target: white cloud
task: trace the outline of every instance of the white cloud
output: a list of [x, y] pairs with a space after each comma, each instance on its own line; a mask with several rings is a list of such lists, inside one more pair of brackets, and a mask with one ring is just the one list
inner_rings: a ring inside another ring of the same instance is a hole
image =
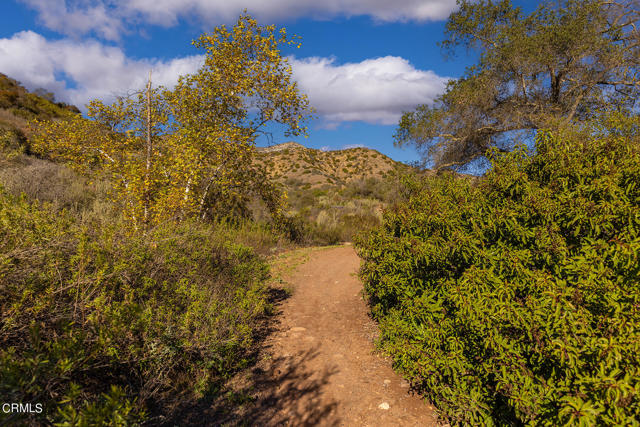
[[347, 121], [360, 121], [379, 124], [396, 124], [403, 111], [414, 109], [418, 104], [429, 104], [443, 91], [448, 79], [437, 75], [433, 72], [416, 69], [404, 58], [392, 56], [365, 60], [358, 63], [336, 64], [334, 58], [324, 58], [290, 59], [295, 76], [303, 93], [308, 94], [311, 104], [328, 123], [325, 127], [331, 128], [335, 123]]
[[[141, 89], [145, 84], [149, 69], [153, 69], [153, 84], [171, 87], [176, 83], [178, 76], [196, 71], [202, 63], [204, 57], [196, 55], [164, 61], [153, 59], [129, 59], [120, 48], [104, 45], [94, 40], [81, 42], [67, 39], [51, 41], [32, 31], [25, 31], [0, 40], [0, 72], [20, 81], [29, 89], [41, 87], [55, 93], [58, 99], [72, 103], [82, 108], [89, 100], [97, 98], [109, 103], [117, 95], [132, 89]], [[410, 110], [419, 104], [429, 103], [442, 91], [447, 80], [430, 71], [418, 70], [404, 58], [388, 56], [363, 61], [358, 63], [337, 64], [333, 58], [309, 58], [303, 59], [289, 58], [296, 79], [302, 92], [308, 95], [311, 104], [322, 119], [321, 127], [334, 130], [341, 122], [360, 121], [377, 124], [395, 124], [403, 111]]]
[[130, 14], [139, 13], [151, 22], [167, 25], [173, 24], [180, 16], [195, 15], [208, 19], [235, 19], [245, 8], [258, 18], [270, 20], [281, 20], [309, 16], [319, 18], [328, 18], [338, 16], [346, 16], [367, 15], [380, 21], [435, 20], [445, 19], [456, 7], [456, 0], [397, 0], [393, 2], [386, 0], [275, 0], [269, 1], [257, 0], [118, 0]]
[[230, 21], [236, 18], [245, 8], [258, 19], [271, 22], [302, 17], [311, 17], [319, 19], [327, 19], [338, 16], [349, 16], [366, 15], [383, 22], [441, 20], [446, 18], [456, 7], [456, 0], [326, 0], [322, 1], [312, 0], [214, 0], [20, 0], [37, 11], [42, 22], [49, 28], [64, 34], [85, 34], [93, 31], [97, 36], [110, 40], [116, 40], [125, 27], [124, 23], [131, 24], [142, 22], [165, 26], [175, 25], [180, 18], [193, 18], [208, 26]]
[[344, 145], [340, 148], [343, 150], [346, 150], [356, 148], [365, 148], [367, 147], [363, 144], [346, 144], [348, 145]]
[[153, 70], [153, 84], [171, 87], [177, 82], [177, 76], [196, 71], [204, 59], [200, 56], [193, 56], [165, 61], [150, 59], [134, 60], [126, 57], [120, 48], [107, 46], [95, 41], [78, 42], [69, 40], [49, 41], [42, 36], [31, 31], [15, 33], [11, 38], [0, 39], [0, 72], [20, 81], [28, 88], [33, 89], [40, 87], [53, 91], [59, 99], [75, 104], [81, 107], [92, 99], [102, 99], [108, 102], [116, 95], [123, 94], [128, 90], [142, 88], [146, 81], [149, 69]]
[[84, 0], [79, 1], [59, 0], [21, 0], [26, 4], [38, 11], [39, 19], [46, 27], [65, 34], [85, 34], [91, 32], [102, 38], [109, 40], [118, 40], [124, 28], [123, 23], [117, 12], [109, 8], [105, 2], [101, 1], [88, 2]]

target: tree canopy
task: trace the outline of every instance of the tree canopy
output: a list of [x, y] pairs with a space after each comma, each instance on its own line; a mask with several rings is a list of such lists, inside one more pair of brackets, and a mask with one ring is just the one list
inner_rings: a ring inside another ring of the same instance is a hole
[[439, 168], [458, 167], [484, 155], [492, 146], [505, 151], [513, 147], [518, 132], [530, 133], [542, 128], [561, 126], [565, 123], [587, 120], [605, 111], [634, 111], [640, 91], [640, 1], [572, 0], [546, 1], [528, 15], [509, 0], [491, 1], [458, 0], [459, 9], [449, 17], [446, 27], [446, 39], [440, 44], [446, 54], [453, 53], [459, 46], [479, 52], [478, 63], [468, 68], [460, 79], [449, 82], [445, 91], [432, 106], [422, 104], [415, 111], [403, 113], [395, 138], [396, 145], [413, 144], [422, 152], [425, 161], [430, 160]]
[[257, 194], [273, 214], [280, 215], [281, 196], [252, 162], [255, 139], [268, 123], [279, 123], [285, 127], [285, 134], [306, 134], [306, 129], [302, 124], [311, 113], [307, 97], [299, 92], [296, 84], [291, 77], [291, 67], [279, 52], [283, 45], [298, 45], [297, 38], [288, 35], [285, 29], [276, 30], [274, 26], [261, 26], [249, 15], [243, 13], [231, 30], [222, 26], [194, 41], [194, 45], [205, 50], [204, 64], [197, 72], [180, 77], [175, 89], [152, 88], [150, 77], [148, 87], [134, 96], [121, 98], [109, 106], [95, 100], [88, 105], [88, 120], [79, 116], [70, 121], [37, 123], [33, 149], [53, 159], [60, 159], [85, 172], [92, 172], [96, 169], [110, 171], [114, 185], [114, 195], [135, 230], [146, 229], [151, 225], [170, 218], [178, 219], [193, 215], [201, 218], [238, 214], [232, 210], [245, 205], [251, 194]]

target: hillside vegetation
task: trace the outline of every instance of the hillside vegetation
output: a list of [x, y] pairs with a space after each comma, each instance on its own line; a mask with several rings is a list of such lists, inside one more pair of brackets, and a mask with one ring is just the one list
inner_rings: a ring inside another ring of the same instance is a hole
[[30, 93], [16, 81], [0, 72], [0, 148], [8, 148], [28, 150], [28, 122], [36, 118], [49, 120], [69, 118], [80, 113], [76, 107], [59, 102], [55, 102], [52, 94], [40, 90], [40, 94]]
[[264, 281], [268, 274], [265, 262], [250, 248], [241, 244], [242, 232], [192, 222], [156, 228], [145, 236], [131, 237], [118, 222], [103, 223], [97, 217], [81, 220], [66, 211], [53, 210], [50, 205], [11, 196], [0, 188], [0, 386], [0, 394], [9, 402], [39, 402], [45, 404], [42, 414], [1, 415], [4, 422], [66, 423], [70, 425], [124, 425], [149, 419], [163, 420], [183, 405], [218, 393], [225, 379], [247, 363], [258, 320], [268, 308]]
[[343, 186], [354, 181], [372, 179], [383, 179], [412, 170], [409, 166], [393, 160], [375, 150], [362, 147], [331, 151], [323, 151], [305, 147], [299, 144], [289, 142], [266, 148], [257, 148], [256, 162], [265, 166], [269, 176], [279, 182], [284, 183], [291, 180], [299, 181], [304, 184], [308, 184], [308, 188], [318, 188], [327, 185]]
[[308, 148], [296, 143], [289, 142], [266, 148], [258, 148], [254, 162], [260, 168], [264, 168], [266, 176], [270, 177], [287, 196], [287, 212], [299, 241], [308, 244], [332, 244], [343, 241], [351, 241], [355, 234], [379, 225], [383, 209], [402, 197], [402, 177], [415, 175], [419, 172], [410, 166], [393, 160], [375, 150], [362, 147], [342, 150], [324, 151]]

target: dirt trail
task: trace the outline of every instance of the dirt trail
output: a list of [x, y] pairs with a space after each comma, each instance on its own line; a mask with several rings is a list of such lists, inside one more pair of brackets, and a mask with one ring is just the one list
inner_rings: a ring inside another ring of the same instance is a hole
[[253, 384], [261, 410], [243, 421], [256, 425], [405, 426], [424, 426], [437, 425], [436, 418], [430, 406], [418, 397], [409, 395], [409, 385], [392, 371], [389, 360], [374, 353], [374, 344], [377, 328], [367, 315], [367, 307], [361, 296], [362, 286], [356, 276], [360, 261], [351, 245], [307, 251], [297, 267], [283, 276], [285, 285], [292, 289], [292, 296], [281, 302], [279, 320], [276, 330], [266, 339], [262, 357], [253, 375], [260, 380]]

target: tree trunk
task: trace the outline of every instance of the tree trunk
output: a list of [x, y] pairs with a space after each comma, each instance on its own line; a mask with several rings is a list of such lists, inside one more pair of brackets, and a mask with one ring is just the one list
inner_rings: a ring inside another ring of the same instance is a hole
[[147, 108], [146, 125], [146, 137], [147, 151], [146, 160], [145, 183], [144, 208], [144, 220], [146, 226], [149, 221], [150, 199], [150, 177], [152, 162], [152, 153], [151, 122], [151, 82], [152, 70], [150, 70], [147, 86], [146, 97]]

